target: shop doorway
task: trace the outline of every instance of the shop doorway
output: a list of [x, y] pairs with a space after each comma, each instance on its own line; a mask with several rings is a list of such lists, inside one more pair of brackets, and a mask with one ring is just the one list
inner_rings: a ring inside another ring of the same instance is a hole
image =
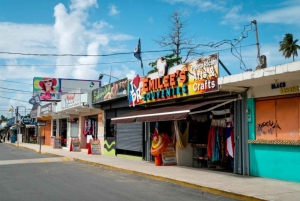
[[60, 131], [59, 134], [60, 132], [61, 142], [61, 146], [63, 147], [67, 147], [67, 127], [68, 129], [67, 123], [67, 119], [60, 119], [59, 122]]

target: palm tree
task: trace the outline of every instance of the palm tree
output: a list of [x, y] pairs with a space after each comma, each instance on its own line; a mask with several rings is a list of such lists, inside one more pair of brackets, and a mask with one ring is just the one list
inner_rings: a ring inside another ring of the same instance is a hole
[[283, 39], [283, 41], [280, 41], [280, 47], [279, 51], [282, 51], [283, 56], [286, 58], [290, 58], [291, 56], [293, 57], [293, 61], [295, 61], [294, 58], [295, 56], [299, 56], [298, 55], [297, 49], [300, 49], [300, 47], [298, 44], [297, 46], [298, 39], [294, 40], [293, 39], [293, 35], [289, 33], [287, 33]]

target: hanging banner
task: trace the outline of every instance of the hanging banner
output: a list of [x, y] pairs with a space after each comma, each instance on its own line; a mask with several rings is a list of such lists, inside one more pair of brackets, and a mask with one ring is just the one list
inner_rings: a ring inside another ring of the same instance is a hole
[[218, 53], [217, 53], [183, 64], [169, 68], [167, 68], [166, 61], [159, 58], [157, 62], [158, 72], [145, 77], [140, 77], [137, 75], [134, 79], [129, 81], [129, 106], [132, 106], [160, 101], [174, 99], [196, 95], [218, 91], [219, 89], [218, 81], [219, 71], [219, 62]]

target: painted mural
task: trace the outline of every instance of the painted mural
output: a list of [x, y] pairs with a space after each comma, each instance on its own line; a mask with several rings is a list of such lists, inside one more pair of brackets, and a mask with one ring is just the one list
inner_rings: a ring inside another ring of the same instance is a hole
[[129, 81], [129, 106], [133, 106], [148, 103], [172, 99], [195, 95], [217, 91], [219, 90], [218, 82], [219, 70], [219, 63], [218, 54], [216, 53], [196, 60], [167, 69], [165, 64], [162, 69], [162, 60], [160, 57], [157, 61], [157, 65], [160, 68], [157, 73], [153, 73], [147, 77], [141, 77], [138, 75], [133, 79]]

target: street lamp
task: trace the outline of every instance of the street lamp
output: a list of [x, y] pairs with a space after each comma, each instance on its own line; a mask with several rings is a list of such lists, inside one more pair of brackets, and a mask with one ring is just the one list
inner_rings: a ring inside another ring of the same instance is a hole
[[110, 77], [109, 80], [109, 84], [112, 76], [112, 78], [114, 78], [118, 80], [120, 79], [118, 78], [107, 74], [101, 73], [99, 74], [99, 78], [97, 79], [102, 80], [104, 75], [105, 75]]

